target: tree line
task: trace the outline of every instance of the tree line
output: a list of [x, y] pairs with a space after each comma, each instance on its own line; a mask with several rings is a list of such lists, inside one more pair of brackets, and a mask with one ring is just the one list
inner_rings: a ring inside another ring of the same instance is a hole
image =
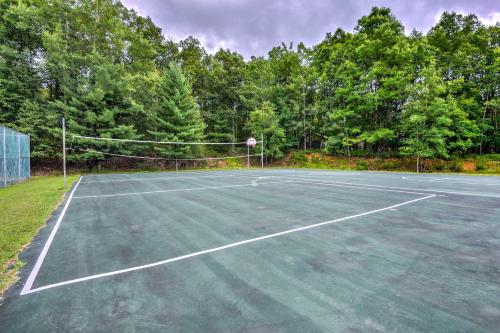
[[[150, 20], [125, 7], [119, 1], [7, 0], [0, 2], [0, 123], [31, 134], [33, 158], [54, 158], [60, 155], [60, 119], [66, 117], [69, 133], [90, 136], [143, 140], [228, 142], [243, 141], [250, 136], [265, 136], [265, 155], [278, 159], [289, 149], [319, 149], [328, 153], [349, 156], [353, 153], [405, 155], [421, 158], [447, 158], [458, 155], [498, 152], [500, 146], [499, 119], [500, 25], [484, 26], [476, 16], [445, 12], [427, 34], [414, 31], [407, 35], [401, 22], [386, 8], [375, 7], [358, 21], [352, 32], [338, 29], [313, 46], [282, 44], [271, 49], [265, 57], [252, 57], [246, 60], [236, 52], [226, 49], [209, 54], [197, 39], [192, 37], [176, 42], [164, 38], [161, 29]], [[197, 153], [190, 146], [176, 149], [157, 147], [154, 153], [164, 156], [193, 156]], [[104, 151], [131, 153], [130, 147], [106, 143], [99, 147]], [[82, 159], [97, 158], [96, 153], [87, 151], [74, 155]], [[138, 151], [146, 155], [151, 151]]]

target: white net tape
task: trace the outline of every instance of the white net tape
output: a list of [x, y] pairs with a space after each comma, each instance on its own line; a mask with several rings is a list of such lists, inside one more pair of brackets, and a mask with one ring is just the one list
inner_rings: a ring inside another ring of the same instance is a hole
[[[246, 140], [245, 142], [189, 142], [167, 141], [161, 141], [143, 140], [121, 139], [112, 138], [94, 137], [87, 136], [73, 135], [72, 138], [76, 138], [93, 140], [106, 141], [124, 142], [135, 143], [145, 143], [160, 144], [183, 145], [245, 145], [247, 144]], [[260, 143], [263, 141], [258, 141], [255, 143]]]

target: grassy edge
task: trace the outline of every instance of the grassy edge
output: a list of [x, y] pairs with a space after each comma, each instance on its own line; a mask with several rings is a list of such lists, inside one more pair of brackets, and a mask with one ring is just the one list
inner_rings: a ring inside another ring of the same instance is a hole
[[[465, 171], [459, 172], [439, 170], [441, 171], [421, 171], [418, 173], [415, 171], [399, 169], [397, 170], [361, 170], [354, 167], [350, 168], [343, 168], [325, 165], [320, 165], [312, 163], [292, 165], [281, 165], [272, 163], [263, 167], [266, 169], [301, 169], [329, 171], [377, 172], [380, 173], [397, 173], [420, 174], [453, 175], [488, 176], [500, 176], [500, 172], [491, 172]], [[262, 167], [253, 165], [249, 168], [245, 167], [229, 167], [197, 168], [183, 169], [178, 171], [170, 169], [142, 169], [106, 170], [91, 172], [93, 171], [80, 171], [82, 176], [90, 175], [111, 174], [127, 174], [150, 173], [160, 173], [164, 172], [175, 173], [184, 173], [194, 171], [198, 172], [209, 171], [223, 171], [246, 170], [260, 170]]]
[[[409, 158], [391, 157], [386, 158], [382, 157], [351, 157], [350, 159], [344, 156], [334, 156], [315, 151], [292, 151], [283, 158], [275, 160], [270, 165], [274, 167], [290, 167], [300, 169], [345, 170], [379, 172], [396, 172], [415, 173], [415, 161]], [[427, 159], [423, 161], [422, 165], [425, 169], [418, 173], [433, 174], [482, 175], [489, 175], [496, 176], [500, 175], [500, 159], [496, 156], [485, 156], [479, 157], [470, 156], [465, 158], [448, 160], [438, 159]]]
[[0, 300], [4, 295], [5, 291], [19, 279], [18, 275], [24, 264], [19, 258], [19, 254], [31, 243], [33, 239], [46, 224], [53, 212], [64, 200], [66, 194], [74, 182], [78, 179], [79, 175], [70, 175], [68, 179], [68, 187], [63, 189], [62, 176], [37, 176], [25, 182], [0, 189], [0, 199], [4, 199], [0, 204], [1, 211], [0, 216], [0, 234], [4, 235], [0, 242], [0, 250], [5, 253], [0, 257]]
[[270, 166], [266, 166], [265, 169], [302, 169], [324, 171], [340, 171], [359, 172], [382, 173], [397, 173], [416, 174], [414, 175], [423, 174], [447, 175], [466, 176], [500, 176], [500, 173], [494, 172], [485, 173], [477, 172], [463, 172], [441, 171], [421, 171], [417, 173], [416, 171], [404, 170], [361, 170], [354, 168], [339, 168], [327, 166], [320, 166], [312, 164], [313, 165], [300, 165], [278, 166], [274, 165]]

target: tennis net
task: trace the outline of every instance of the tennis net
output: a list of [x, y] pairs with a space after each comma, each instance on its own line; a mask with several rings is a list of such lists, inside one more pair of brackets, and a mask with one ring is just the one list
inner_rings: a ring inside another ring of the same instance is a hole
[[263, 142], [252, 138], [244, 142], [186, 142], [125, 139], [71, 135], [69, 139], [68, 158], [69, 163], [78, 163], [85, 162], [91, 169], [95, 167], [100, 171], [104, 169], [112, 170], [127, 169], [177, 169], [228, 167], [242, 167], [263, 166]]

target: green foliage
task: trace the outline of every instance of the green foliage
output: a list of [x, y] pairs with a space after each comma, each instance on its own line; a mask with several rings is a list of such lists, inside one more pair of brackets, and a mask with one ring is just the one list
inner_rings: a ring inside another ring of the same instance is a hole
[[369, 169], [369, 165], [367, 161], [361, 160], [357, 160], [356, 163], [356, 169], [359, 170], [367, 170]]
[[472, 140], [477, 134], [477, 128], [467, 117], [466, 113], [458, 107], [454, 98], [450, 95], [446, 95], [446, 87], [438, 74], [433, 61], [417, 73], [417, 80], [409, 88], [408, 100], [403, 106], [402, 122], [401, 124], [402, 132], [406, 134], [401, 149], [403, 155], [417, 157], [417, 169], [419, 159], [439, 157], [448, 158], [451, 153], [459, 154], [472, 146]]
[[399, 166], [398, 164], [392, 161], [386, 161], [383, 159], [376, 161], [376, 166], [377, 170], [398, 170]]
[[500, 161], [500, 154], [487, 154], [489, 155], [484, 155], [484, 158], [489, 160], [496, 161]]
[[[388, 157], [400, 154], [409, 158], [449, 158], [454, 155], [496, 153], [500, 145], [499, 116], [500, 26], [483, 26], [476, 16], [445, 12], [427, 35], [415, 31], [405, 36], [403, 25], [388, 8], [375, 7], [358, 21], [352, 33], [338, 29], [310, 49], [303, 45], [281, 44], [271, 49], [266, 57], [253, 57], [247, 61], [239, 53], [222, 49], [210, 55], [197, 38], [190, 37], [177, 43], [163, 39], [164, 32], [149, 19], [140, 16], [117, 1], [8, 0], [0, 2], [0, 122], [31, 134], [33, 157], [58, 158], [61, 150], [60, 118], [66, 117], [70, 134], [132, 139], [232, 142], [265, 135], [267, 157], [281, 157], [289, 149], [316, 149], [334, 155]], [[105, 152], [173, 157], [198, 156], [201, 152], [197, 147], [159, 148], [156, 152], [145, 146], [124, 146], [112, 143], [94, 143], [93, 148]], [[78, 151], [70, 158], [87, 161], [91, 166], [106, 157], [99, 153]], [[213, 149], [215, 154], [224, 152], [220, 146]]]
[[486, 159], [482, 158], [478, 158], [476, 162], [476, 171], [483, 172], [481, 171], [486, 171], [488, 168]]
[[285, 143], [285, 131], [280, 127], [278, 118], [273, 108], [272, 104], [268, 102], [264, 102], [261, 107], [253, 111], [250, 115], [250, 119], [248, 125], [252, 134], [257, 138], [264, 137], [264, 155], [275, 158], [281, 158], [284, 154], [283, 150]]
[[453, 172], [462, 172], [463, 170], [463, 162], [460, 160], [456, 158], [453, 158], [450, 165], [449, 165], [448, 169]]
[[321, 159], [320, 156], [316, 155], [314, 155], [311, 157], [311, 161], [313, 164], [317, 164], [321, 163]]
[[297, 165], [301, 165], [305, 164], [308, 160], [306, 155], [304, 152], [298, 151], [300, 152], [295, 152], [291, 155], [291, 159], [292, 163]]
[[[163, 72], [156, 86], [156, 95], [158, 96], [152, 108], [154, 116], [154, 130], [149, 132], [156, 141], [199, 142], [203, 141], [203, 133], [205, 126], [202, 120], [200, 112], [191, 94], [191, 88], [190, 84], [184, 76], [180, 67], [176, 63], [171, 63]], [[179, 145], [174, 147], [167, 145], [155, 147], [161, 156], [173, 158], [193, 158], [201, 154], [201, 147], [196, 145]]]

